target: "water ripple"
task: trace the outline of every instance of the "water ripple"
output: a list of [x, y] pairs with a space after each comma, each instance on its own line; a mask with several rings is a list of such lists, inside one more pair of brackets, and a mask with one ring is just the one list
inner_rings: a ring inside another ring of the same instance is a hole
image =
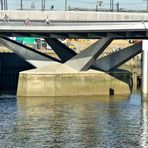
[[141, 102], [141, 95], [131, 95], [130, 97], [126, 96], [107, 97], [107, 96], [79, 97], [73, 97], [43, 98], [45, 97], [39, 98], [0, 98], [0, 142], [1, 148], [60, 148], [129, 148], [144, 148], [148, 147], [148, 102]]

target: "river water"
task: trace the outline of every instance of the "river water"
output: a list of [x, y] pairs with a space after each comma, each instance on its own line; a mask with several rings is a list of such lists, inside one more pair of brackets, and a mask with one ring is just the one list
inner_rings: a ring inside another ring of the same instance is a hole
[[55, 97], [25, 98], [5, 97], [0, 98], [0, 148], [148, 148], [148, 101], [141, 101], [141, 95], [137, 94], [133, 94], [129, 96], [116, 96], [112, 97], [104, 96], [94, 96], [90, 97], [86, 96], [80, 97]]

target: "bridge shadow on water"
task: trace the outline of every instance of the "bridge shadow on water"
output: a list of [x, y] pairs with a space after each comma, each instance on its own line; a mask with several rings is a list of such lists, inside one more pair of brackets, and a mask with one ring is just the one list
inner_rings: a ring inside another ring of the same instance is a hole
[[34, 67], [25, 61], [25, 60], [13, 53], [0, 53], [0, 95], [16, 95], [18, 80], [19, 72], [31, 69], [35, 68]]

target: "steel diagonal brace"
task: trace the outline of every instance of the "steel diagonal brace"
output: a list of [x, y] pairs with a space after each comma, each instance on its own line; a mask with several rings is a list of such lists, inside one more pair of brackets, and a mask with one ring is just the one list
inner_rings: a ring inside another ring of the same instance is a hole
[[45, 38], [46, 41], [51, 47], [62, 61], [63, 63], [67, 61], [76, 55], [78, 54], [64, 44], [59, 41], [59, 40], [52, 38]]
[[[116, 68], [120, 66], [138, 54], [141, 53], [142, 49], [142, 46], [140, 42], [139, 44], [133, 45], [121, 50], [106, 56], [99, 59], [98, 59], [93, 63], [91, 68], [93, 68], [99, 70], [106, 71], [106, 72], [111, 70], [112, 69]], [[63, 62], [65, 62], [69, 60], [76, 55], [78, 54], [71, 49], [56, 39], [46, 39], [50, 45]]]
[[93, 64], [94, 67], [99, 69], [103, 71], [109, 71], [120, 66], [128, 61], [134, 57], [138, 54], [142, 52], [142, 43], [139, 43], [121, 50], [106, 56], [95, 61]]

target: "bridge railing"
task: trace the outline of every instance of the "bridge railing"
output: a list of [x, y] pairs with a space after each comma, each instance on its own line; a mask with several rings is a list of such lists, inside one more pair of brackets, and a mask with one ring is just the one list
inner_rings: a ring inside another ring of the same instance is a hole
[[[14, 26], [19, 26], [26, 25], [25, 22], [26, 20], [25, 19], [23, 20], [21, 19], [20, 21], [19, 19], [15, 20], [10, 19], [9, 21], [5, 21], [2, 19], [0, 19], [0, 26], [7, 26], [5, 25]], [[45, 26], [46, 25], [44, 20], [28, 20], [30, 21], [30, 25], [37, 26]]]
[[[68, 21], [62, 20], [49, 20], [50, 24], [49, 22], [49, 27], [50, 25], [54, 26], [58, 26], [73, 25], [73, 26], [76, 25], [91, 25], [89, 24], [93, 25], [91, 24], [95, 25], [95, 24], [97, 25], [103, 23], [109, 24], [110, 23], [133, 23], [131, 22], [136, 23], [142, 23], [142, 21], [141, 20], [123, 21], [98, 21], [100, 20], [96, 21], [78, 21], [72, 20]], [[26, 19], [9, 19], [9, 21], [4, 21], [4, 19], [0, 19], [0, 26], [23, 26], [27, 25], [25, 23]], [[30, 26], [48, 26], [46, 22], [44, 21], [46, 20], [37, 19], [39, 20], [35, 19], [37, 20], [33, 19], [29, 19], [30, 23]], [[148, 22], [148, 21], [144, 21], [144, 22]]]

